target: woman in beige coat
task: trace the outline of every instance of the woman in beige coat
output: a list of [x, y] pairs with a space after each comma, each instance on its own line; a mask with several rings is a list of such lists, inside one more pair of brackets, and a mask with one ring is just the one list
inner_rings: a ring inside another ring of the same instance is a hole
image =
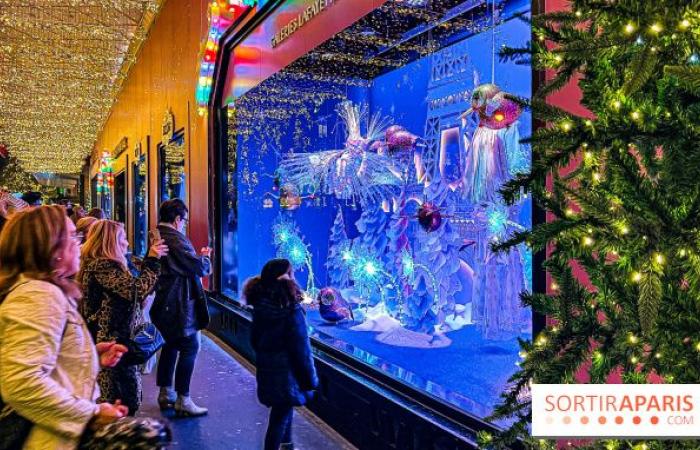
[[24, 445], [23, 449], [76, 449], [86, 427], [104, 425], [125, 416], [128, 412], [123, 406], [106, 403], [96, 404], [95, 400], [99, 395], [96, 379], [100, 365], [115, 366], [126, 348], [110, 342], [95, 346], [77, 308], [80, 292], [72, 277], [79, 268], [79, 245], [74, 226], [61, 206], [44, 206], [16, 214], [8, 221], [0, 236], [0, 393], [6, 405], [34, 424]]

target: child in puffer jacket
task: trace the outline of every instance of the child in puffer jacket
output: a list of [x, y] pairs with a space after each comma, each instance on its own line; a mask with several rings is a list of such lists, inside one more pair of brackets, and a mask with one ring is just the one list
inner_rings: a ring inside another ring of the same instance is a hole
[[266, 263], [260, 275], [248, 280], [243, 288], [246, 302], [254, 308], [251, 341], [256, 354], [258, 400], [263, 404], [271, 408], [264, 446], [264, 450], [293, 449], [292, 438], [292, 422], [294, 406], [301, 406], [311, 399], [313, 392], [318, 386], [318, 380], [312, 357], [304, 311], [300, 304], [301, 298], [301, 291], [294, 279], [293, 269], [289, 261], [282, 259], [274, 259]]

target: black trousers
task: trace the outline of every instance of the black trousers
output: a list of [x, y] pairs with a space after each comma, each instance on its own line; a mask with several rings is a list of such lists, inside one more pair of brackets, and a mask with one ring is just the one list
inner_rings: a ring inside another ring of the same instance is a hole
[[165, 344], [162, 348], [157, 370], [157, 385], [160, 387], [171, 387], [173, 384], [173, 376], [175, 380], [175, 389], [180, 396], [189, 396], [190, 392], [190, 384], [195, 364], [196, 358], [200, 345], [200, 332], [195, 333], [195, 334], [173, 340], [166, 340]]
[[268, 426], [265, 438], [264, 450], [279, 450], [281, 443], [292, 443], [292, 437], [293, 406], [272, 406], [270, 412]]

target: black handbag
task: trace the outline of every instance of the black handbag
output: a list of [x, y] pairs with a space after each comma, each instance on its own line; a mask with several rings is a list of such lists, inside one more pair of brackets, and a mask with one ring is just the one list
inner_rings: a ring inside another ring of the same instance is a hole
[[138, 324], [133, 327], [131, 337], [125, 344], [129, 350], [124, 356], [127, 365], [140, 365], [146, 363], [165, 343], [164, 338], [153, 323], [143, 321], [143, 313], [141, 309], [141, 300], [135, 297], [135, 308], [134, 313], [136, 317], [135, 323]]
[[0, 398], [0, 430], [3, 430], [0, 434], [0, 450], [21, 450], [31, 430], [33, 423], [20, 415]]

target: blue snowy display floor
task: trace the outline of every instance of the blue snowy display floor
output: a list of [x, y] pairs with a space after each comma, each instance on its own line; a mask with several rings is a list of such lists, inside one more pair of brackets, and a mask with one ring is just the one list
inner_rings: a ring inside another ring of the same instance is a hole
[[347, 322], [336, 325], [323, 321], [317, 311], [312, 310], [307, 313], [307, 321], [314, 329], [313, 336], [328, 344], [353, 355], [368, 364], [377, 367], [412, 386], [425, 391], [469, 413], [482, 418], [490, 414], [511, 374], [517, 369], [519, 347], [516, 339], [505, 341], [485, 341], [473, 325], [445, 334], [453, 342], [447, 347], [433, 349], [400, 347], [381, 343], [376, 340], [377, 332], [350, 330], [357, 323]]

